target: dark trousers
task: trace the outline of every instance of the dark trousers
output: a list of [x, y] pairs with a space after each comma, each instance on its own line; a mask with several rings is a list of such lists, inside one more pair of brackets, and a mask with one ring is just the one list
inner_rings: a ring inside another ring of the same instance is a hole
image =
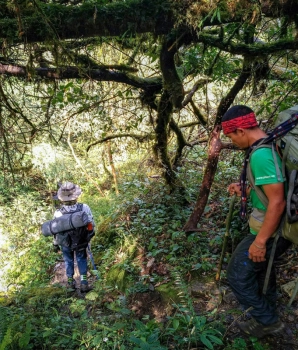
[[[265, 296], [262, 292], [271, 251], [274, 239], [270, 238], [267, 242], [266, 247], [266, 262], [253, 262], [248, 256], [248, 251], [250, 246], [255, 239], [255, 235], [250, 234], [241, 241], [232, 255], [227, 270], [227, 277], [230, 285], [236, 297], [241, 305], [246, 309], [253, 307], [250, 313], [255, 319], [255, 320], [264, 325], [268, 325], [278, 321], [278, 316], [276, 312], [276, 299], [277, 295], [276, 290], [276, 281], [275, 268], [273, 263], [269, 280], [267, 291]], [[278, 240], [274, 258], [276, 259], [286, 251], [290, 247], [291, 242], [281, 237]]]

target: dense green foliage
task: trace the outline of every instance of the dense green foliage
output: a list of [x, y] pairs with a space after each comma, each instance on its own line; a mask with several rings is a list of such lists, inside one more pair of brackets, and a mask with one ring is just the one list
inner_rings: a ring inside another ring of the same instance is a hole
[[[251, 2], [228, 0], [216, 1], [176, 0], [98, 0], [94, 1], [68, 0], [0, 1], [0, 215], [0, 253], [2, 291], [0, 298], [0, 350], [32, 349], [187, 349], [195, 347], [231, 349], [260, 348], [259, 343], [236, 339], [232, 343], [225, 338], [225, 314], [218, 311], [197, 310], [189, 288], [193, 280], [209, 281], [213, 279], [220, 252], [229, 200], [225, 190], [227, 184], [239, 176], [241, 154], [230, 150], [223, 136], [220, 141], [220, 118], [231, 104], [249, 104], [255, 111], [264, 129], [269, 129], [276, 113], [297, 103], [298, 76], [297, 71], [297, 0]], [[82, 299], [71, 294], [63, 287], [51, 284], [60, 256], [53, 252], [51, 240], [40, 236], [40, 224], [51, 217], [54, 209], [50, 194], [57, 188], [57, 182], [67, 180], [79, 183], [84, 191], [82, 199], [89, 204], [95, 216], [97, 234], [91, 245], [98, 271], [91, 271], [95, 289]], [[226, 261], [242, 234], [242, 226], [235, 215]], [[168, 311], [159, 319], [152, 305]]]
[[[94, 288], [83, 300], [68, 292], [66, 288], [51, 283], [59, 257], [52, 250], [51, 238], [42, 237], [39, 230], [40, 224], [52, 215], [53, 209], [49, 193], [45, 187], [46, 180], [17, 187], [3, 196], [5, 203], [1, 208], [4, 220], [1, 224], [1, 232], [6, 232], [7, 241], [1, 248], [1, 265], [5, 267], [2, 282], [4, 289], [0, 298], [0, 349], [164, 349], [182, 349], [201, 344], [210, 350], [222, 343], [225, 326], [221, 321], [223, 315], [196, 311], [185, 278], [188, 274], [194, 278], [213, 279], [225, 227], [224, 222], [228, 207], [224, 189], [215, 185], [210, 203], [206, 210], [206, 218], [202, 223], [202, 232], [186, 236], [181, 228], [191, 209], [179, 192], [168, 194], [161, 178], [150, 178], [146, 168], [139, 168], [137, 173], [130, 171], [136, 168], [136, 163], [130, 163], [119, 169], [122, 174], [119, 189], [120, 193], [117, 197], [112, 189], [103, 198], [90, 183], [82, 182], [84, 192], [82, 200], [89, 204], [94, 214], [97, 226], [96, 235], [92, 242], [92, 252], [99, 271], [91, 269], [93, 276], [100, 275], [100, 280], [94, 280]], [[149, 306], [144, 308], [141, 318], [132, 310], [133, 300], [142, 295], [155, 295], [161, 286], [160, 292], [172, 311], [161, 324], [153, 315]], [[186, 167], [179, 173], [188, 189], [188, 201], [194, 201], [199, 180], [197, 173]], [[228, 167], [224, 159], [220, 164], [220, 177], [223, 173], [228, 181], [237, 170]], [[148, 262], [154, 258], [154, 269], [145, 271]], [[71, 179], [78, 182], [77, 174], [73, 169]], [[203, 158], [196, 158], [202, 164], [207, 161]], [[234, 224], [240, 229], [240, 223], [235, 219]]]
[[[119, 149], [128, 151], [137, 142], [154, 149], [154, 161], [160, 165], [167, 184], [173, 189], [182, 185], [176, 177], [176, 168], [183, 166], [183, 155], [195, 144], [220, 137], [212, 133], [218, 126], [221, 116], [233, 102], [253, 104], [261, 118], [271, 119], [275, 112], [296, 103], [297, 70], [296, 41], [297, 17], [297, 2], [293, 0], [250, 2], [228, 0], [218, 1], [188, 1], [157, 0], [148, 2], [143, 0], [116, 1], [100, 0], [92, 2], [84, 1], [51, 0], [13, 3], [2, 0], [0, 18], [0, 42], [3, 48], [0, 59], [1, 89], [0, 87], [2, 137], [0, 143], [2, 168], [12, 174], [22, 171], [26, 174], [30, 171], [32, 146], [44, 141], [65, 146], [66, 142], [73, 144], [75, 151], [81, 154], [90, 149], [101, 152], [104, 144], [109, 140]], [[205, 175], [209, 183], [216, 167], [216, 158], [211, 174]]]

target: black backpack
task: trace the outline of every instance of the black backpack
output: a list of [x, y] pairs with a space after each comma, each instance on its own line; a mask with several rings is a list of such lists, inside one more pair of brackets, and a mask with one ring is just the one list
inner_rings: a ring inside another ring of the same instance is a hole
[[[83, 227], [74, 228], [70, 230], [66, 231], [63, 232], [64, 238], [64, 243], [63, 245], [68, 247], [72, 250], [76, 251], [84, 249], [88, 246], [88, 243], [93, 235], [90, 235], [91, 232], [87, 230], [87, 226], [83, 226]], [[71, 212], [72, 213], [82, 211], [83, 205], [82, 203], [78, 203], [77, 206], [76, 210]], [[59, 209], [63, 215], [65, 214], [69, 214], [68, 210], [67, 212], [63, 207]]]

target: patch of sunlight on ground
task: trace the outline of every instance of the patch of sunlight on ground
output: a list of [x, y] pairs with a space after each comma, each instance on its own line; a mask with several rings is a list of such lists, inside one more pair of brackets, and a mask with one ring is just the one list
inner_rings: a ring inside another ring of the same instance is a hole
[[[0, 227], [0, 255], [1, 253], [1, 249], [6, 245], [7, 241], [7, 236], [4, 235]], [[5, 267], [3, 265], [0, 270], [0, 291], [5, 291], [6, 289], [4, 285], [3, 284], [2, 277], [4, 274]]]

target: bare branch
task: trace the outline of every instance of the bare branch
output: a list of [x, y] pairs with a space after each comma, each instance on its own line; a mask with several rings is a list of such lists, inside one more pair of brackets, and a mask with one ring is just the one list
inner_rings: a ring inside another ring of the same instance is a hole
[[183, 108], [184, 107], [190, 102], [191, 102], [193, 96], [198, 89], [202, 87], [207, 83], [211, 81], [211, 79], [207, 77], [205, 78], [200, 78], [194, 85], [190, 92], [187, 94], [182, 103]]
[[154, 134], [142, 135], [130, 133], [125, 133], [123, 134], [116, 134], [107, 136], [89, 145], [88, 146], [86, 150], [87, 150], [87, 153], [90, 149], [90, 148], [96, 145], [113, 139], [120, 138], [129, 137], [138, 140], [139, 142], [143, 142], [154, 139]]
[[284, 50], [298, 50], [298, 41], [286, 39], [282, 39], [271, 43], [257, 42], [252, 43], [254, 44], [234, 43], [230, 41], [228, 43], [224, 40], [216, 36], [201, 32], [198, 41], [210, 46], [215, 47], [223, 51], [228, 52], [232, 54], [243, 55], [249, 55], [253, 56], [270, 54]]

